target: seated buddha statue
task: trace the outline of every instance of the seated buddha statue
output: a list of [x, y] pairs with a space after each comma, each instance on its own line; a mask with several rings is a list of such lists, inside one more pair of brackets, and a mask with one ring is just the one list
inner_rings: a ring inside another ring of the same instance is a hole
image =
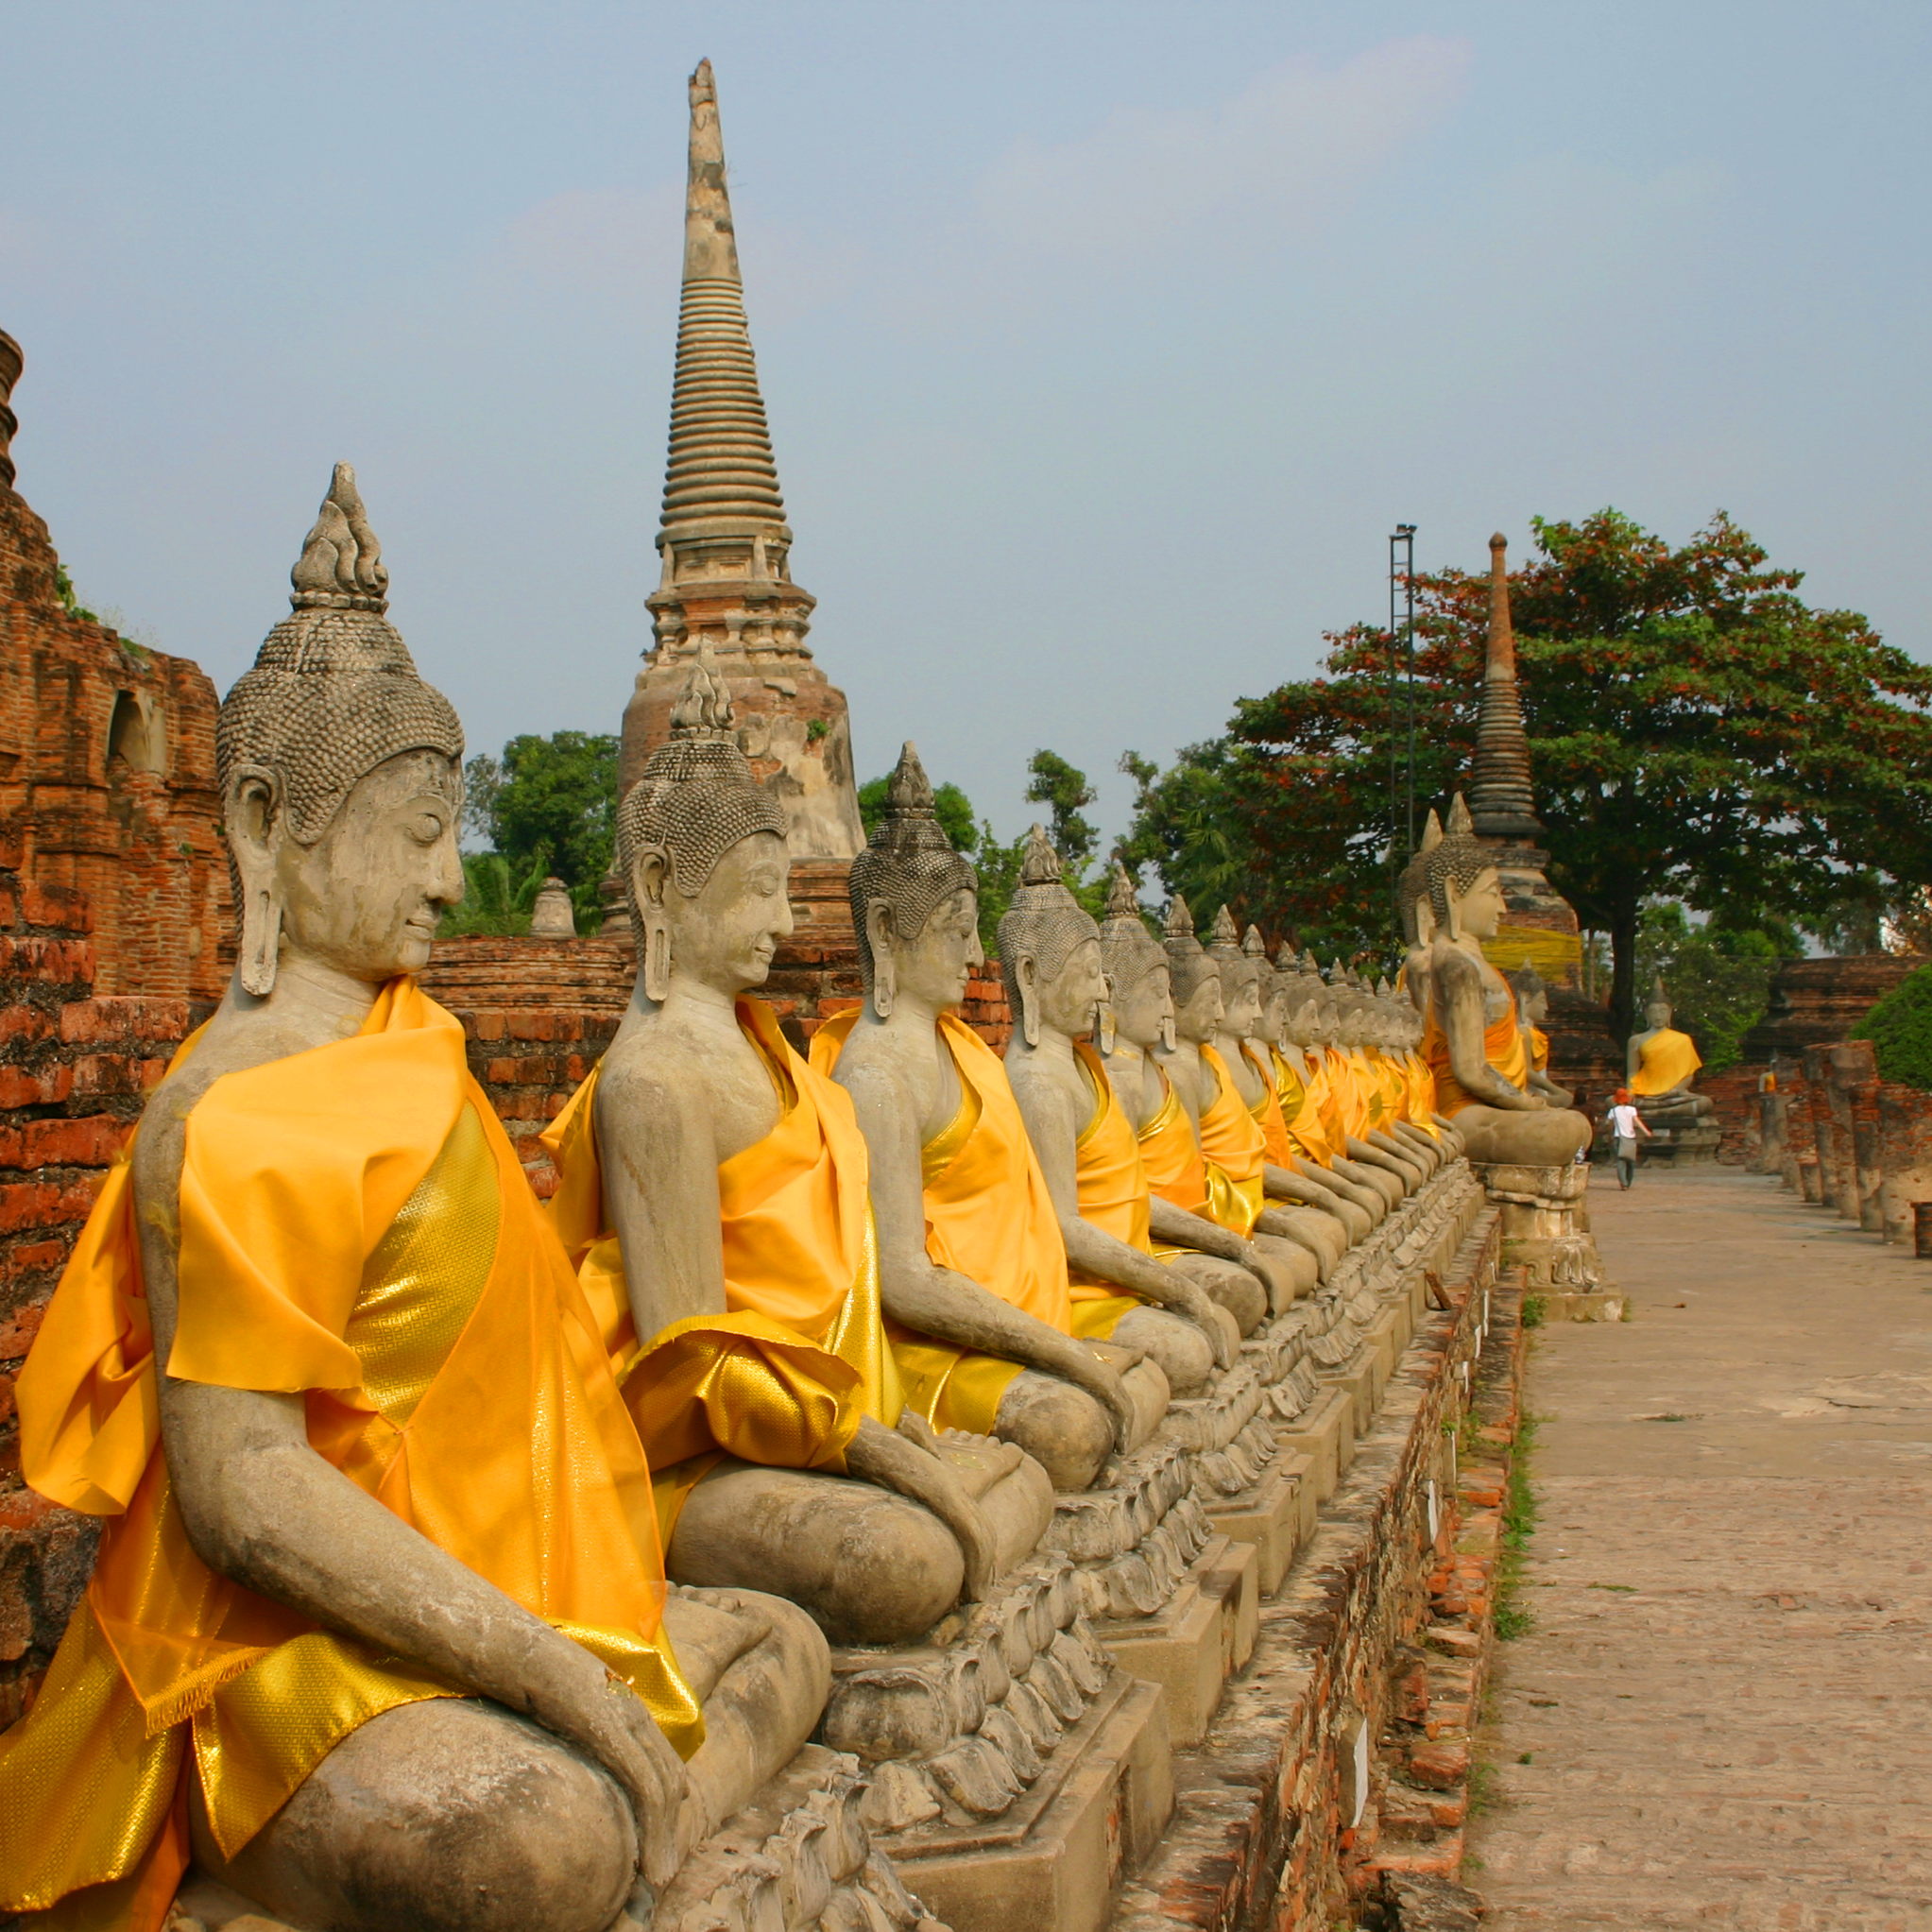
[[1672, 1027], [1673, 1011], [1660, 975], [1646, 1006], [1646, 1028], [1631, 1036], [1627, 1051], [1627, 1084], [1644, 1120], [1661, 1126], [1690, 1126], [1715, 1110], [1710, 1097], [1693, 1091], [1692, 1083], [1702, 1063], [1691, 1036]]
[[865, 1148], [845, 1090], [793, 1051], [756, 989], [791, 926], [784, 811], [739, 749], [727, 689], [702, 652], [674, 710], [670, 738], [654, 752], [620, 807], [616, 853], [636, 921], [639, 970], [631, 1004], [606, 1055], [546, 1136], [561, 1177], [552, 1211], [591, 1304], [650, 1461], [668, 1572], [679, 1583], [762, 1587], [803, 1605], [839, 1643], [907, 1643], [1034, 1547], [1051, 1514], [1051, 1491], [1039, 1468], [1004, 1443], [940, 1444], [921, 1417], [906, 1414], [881, 1316]]
[[1559, 1086], [1548, 1075], [1550, 1041], [1543, 1023], [1548, 1018], [1548, 989], [1533, 966], [1525, 966], [1508, 976], [1516, 1000], [1523, 1036], [1530, 1091], [1543, 1094], [1554, 1106], [1567, 1108], [1573, 1104], [1573, 1091]]
[[931, 784], [909, 744], [889, 781], [886, 810], [850, 870], [849, 890], [866, 994], [863, 1006], [822, 1026], [812, 1040], [812, 1065], [831, 1073], [851, 1098], [868, 1150], [882, 1300], [906, 1403], [934, 1426], [991, 1434], [1028, 1450], [1063, 1492], [1088, 1488], [1113, 1453], [1138, 1445], [1164, 1415], [1170, 1391], [1160, 1368], [1137, 1350], [1081, 1332], [1086, 1319], [1109, 1327], [1120, 1311], [1103, 1303], [1073, 1304], [1059, 1217], [1000, 1059], [957, 1014], [974, 967], [981, 963], [976, 874], [937, 825]]
[[1345, 1104], [1345, 1145], [1351, 1157], [1385, 1192], [1393, 1187], [1396, 1202], [1416, 1184], [1421, 1175], [1412, 1158], [1390, 1136], [1391, 1091], [1374, 1047], [1373, 994], [1359, 977], [1338, 962], [1332, 968], [1325, 1007], [1328, 1019], [1325, 1051], [1333, 1075], [1333, 1089]]
[[[1347, 1231], [1326, 1208], [1327, 1197], [1275, 1158], [1288, 1142], [1275, 1070], [1268, 1054], [1257, 1043], [1276, 987], [1263, 953], [1252, 953], [1237, 942], [1232, 915], [1224, 905], [1216, 916], [1205, 955], [1219, 986], [1219, 1016], [1201, 1052], [1202, 1064], [1211, 1071], [1218, 1089], [1199, 1119], [1204, 1152], [1213, 1164], [1235, 1177], [1257, 1170], [1263, 1206], [1256, 1223], [1259, 1232], [1291, 1242], [1314, 1261], [1317, 1281], [1325, 1278], [1346, 1251]], [[1166, 942], [1175, 972], [1188, 971], [1200, 950], [1190, 932], [1184, 939], [1171, 932]], [[1306, 1258], [1297, 1260], [1304, 1291], [1309, 1288]], [[1215, 1002], [1209, 998], [1203, 1008], [1212, 1012]]]
[[1472, 834], [1467, 806], [1459, 795], [1442, 838], [1429, 851], [1420, 885], [1428, 893], [1434, 928], [1428, 965], [1429, 1008], [1423, 1054], [1435, 1077], [1438, 1107], [1455, 1124], [1472, 1162], [1547, 1166], [1569, 1164], [1589, 1139], [1589, 1124], [1581, 1114], [1550, 1106], [1546, 1096], [1530, 1091], [1520, 1021], [1510, 983], [1483, 955], [1481, 942], [1496, 935], [1506, 909], [1494, 853]]
[[1330, 1125], [1334, 1110], [1326, 1063], [1317, 1038], [1325, 989], [1318, 971], [1285, 947], [1276, 966], [1279, 1026], [1273, 1058], [1283, 1125], [1294, 1158], [1282, 1166], [1308, 1190], [1305, 1196], [1343, 1221], [1353, 1240], [1362, 1240], [1386, 1215], [1388, 1205], [1384, 1195], [1355, 1176], [1354, 1164], [1346, 1158], [1340, 1131]]
[[1416, 1051], [1422, 1037], [1423, 1017], [1408, 998], [1384, 982], [1376, 988], [1376, 1019], [1382, 1052], [1398, 1097], [1395, 1134], [1403, 1144], [1424, 1159], [1433, 1172], [1453, 1157], [1455, 1150], [1434, 1110], [1434, 1082]]
[[[1099, 1053], [1086, 1038], [1106, 998], [1098, 925], [1067, 889], [1058, 854], [1039, 826], [1031, 830], [1017, 888], [999, 929], [1000, 960], [1017, 1026], [1004, 1055], [1007, 1075], [1057, 1213], [1069, 1260], [1070, 1291], [1079, 1329], [1139, 1348], [1161, 1366], [1175, 1395], [1198, 1393], [1213, 1368], [1231, 1364], [1241, 1336], [1235, 1321], [1189, 1275], [1164, 1264], [1155, 1255], [1151, 1235], [1150, 1192], [1136, 1131], [1116, 1099]], [[1098, 1304], [1116, 1307], [1110, 1320]]]
[[1372, 1073], [1380, 1104], [1380, 1133], [1388, 1151], [1419, 1167], [1424, 1177], [1435, 1171], [1446, 1156], [1439, 1142], [1415, 1118], [1416, 1089], [1405, 1057], [1409, 1035], [1404, 1018], [1415, 1017], [1406, 1001], [1398, 1000], [1385, 977], [1372, 988], [1364, 984], [1359, 993], [1358, 1028], [1361, 1049]]
[[[1322, 1255], [1285, 1219], [1270, 1219], [1265, 1137], [1236, 1074], [1215, 1041], [1227, 1040], [1238, 1061], [1240, 1034], [1228, 1032], [1219, 966], [1199, 943], [1185, 898], [1177, 893], [1171, 900], [1163, 936], [1174, 999], [1174, 1046], [1157, 1050], [1157, 1058], [1192, 1125], [1204, 1162], [1206, 1192], [1195, 1210], [1242, 1234], [1285, 1265], [1292, 1280], [1294, 1297], [1308, 1294], [1318, 1286], [1325, 1263]], [[1277, 1314], [1289, 1305], [1278, 1293], [1274, 1305]], [[1254, 989], [1248, 985], [1240, 997], [1254, 1000]], [[1243, 1063], [1242, 1069], [1255, 1082], [1254, 1070]]]
[[[1299, 1111], [1306, 1096], [1290, 1072], [1280, 1051], [1291, 986], [1270, 963], [1259, 930], [1251, 924], [1242, 941], [1242, 954], [1256, 983], [1257, 998], [1237, 1007], [1237, 1018], [1254, 1014], [1240, 1042], [1239, 1061], [1222, 1050], [1262, 1132], [1268, 1163], [1263, 1178], [1271, 1214], [1279, 1215], [1320, 1257], [1324, 1281], [1355, 1239], [1343, 1217], [1337, 1212], [1338, 1197], [1325, 1188], [1302, 1177], [1299, 1152], [1289, 1130], [1289, 1118]], [[1223, 1006], [1227, 1004], [1228, 975], [1223, 973]]]
[[792, 1757], [815, 1723], [830, 1681], [826, 1643], [802, 1610], [758, 1594], [667, 1591], [650, 1500], [650, 1471], [575, 1276], [466, 1059], [463, 1028], [417, 987], [442, 911], [460, 898], [461, 727], [385, 618], [386, 573], [346, 464], [294, 569], [294, 606], [219, 710], [215, 753], [241, 927], [234, 981], [149, 1098], [128, 1160], [111, 1171], [18, 1382], [24, 1473], [46, 1496], [105, 1520], [96, 1567], [31, 1712], [0, 1739], [0, 1910], [54, 1911], [48, 1923], [159, 1932], [190, 1862], [269, 1915], [350, 1932], [604, 1932], [641, 1927], [683, 1855]]
[[1149, 1232], [1156, 1255], [1172, 1268], [1188, 1273], [1234, 1316], [1243, 1334], [1252, 1333], [1276, 1299], [1292, 1297], [1297, 1278], [1291, 1267], [1205, 1212], [1209, 1183], [1193, 1125], [1157, 1055], [1173, 1045], [1173, 1007], [1167, 954], [1141, 916], [1132, 876], [1117, 863], [1101, 940], [1101, 958], [1108, 996], [1097, 1036], [1109, 1083], [1124, 1119], [1134, 1129], [1148, 1189]]

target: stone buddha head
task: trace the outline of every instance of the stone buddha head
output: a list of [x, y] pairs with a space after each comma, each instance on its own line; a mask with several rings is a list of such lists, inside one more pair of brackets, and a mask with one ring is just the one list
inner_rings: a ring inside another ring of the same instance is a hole
[[1465, 800], [1457, 795], [1441, 839], [1425, 855], [1429, 908], [1437, 932], [1454, 943], [1479, 941], [1495, 937], [1507, 909], [1494, 853], [1475, 837]]
[[[1124, 865], [1117, 863], [1101, 935], [1102, 963], [1108, 991], [1108, 1010], [1115, 1031], [1143, 1051], [1174, 1047], [1174, 1009], [1169, 963], [1164, 948], [1150, 932], [1140, 912], [1133, 878]], [[1110, 1048], [1106, 1025], [1101, 1034], [1103, 1050]]]
[[1508, 976], [1516, 999], [1519, 1020], [1526, 1024], [1541, 1025], [1548, 1016], [1548, 988], [1532, 966], [1525, 966]]
[[385, 618], [387, 575], [349, 465], [340, 464], [292, 575], [291, 614], [272, 630], [220, 708], [215, 731], [217, 771], [240, 928], [237, 977], [244, 993], [264, 999], [273, 991], [283, 958], [303, 957], [373, 985], [425, 966], [443, 910], [463, 898], [463, 879], [456, 840], [462, 799], [462, 727], [447, 700], [419, 677], [403, 640]]
[[1271, 1047], [1277, 1047], [1283, 1043], [1289, 993], [1286, 978], [1275, 971], [1268, 957], [1264, 941], [1257, 927], [1250, 923], [1242, 940], [1242, 951], [1256, 966], [1259, 1002], [1257, 1016], [1250, 1036]]
[[1217, 1031], [1239, 1039], [1250, 1037], [1258, 1026], [1263, 1001], [1258, 963], [1243, 949], [1230, 909], [1224, 903], [1217, 914], [1210, 934], [1208, 952], [1220, 983], [1223, 1014]]
[[963, 1001], [973, 969], [984, 960], [978, 934], [977, 876], [969, 861], [953, 849], [935, 818], [933, 791], [912, 743], [907, 743], [888, 783], [887, 805], [867, 844], [851, 863], [848, 891], [868, 1002], [877, 1018], [888, 1018], [901, 993], [941, 1011]]
[[667, 999], [675, 973], [730, 995], [765, 983], [778, 946], [794, 929], [787, 889], [789, 867], [784, 811], [769, 789], [757, 780], [737, 742], [728, 692], [708, 647], [701, 650], [673, 708], [670, 737], [653, 752], [619, 809], [616, 861], [629, 898], [642, 992], [654, 1003]]
[[1667, 1030], [1672, 1028], [1674, 1012], [1660, 974], [1653, 977], [1653, 985], [1645, 1008], [1646, 1029], [1652, 1031]]
[[1168, 958], [1175, 1010], [1174, 1030], [1178, 1041], [1196, 1046], [1210, 1042], [1222, 1026], [1223, 1003], [1219, 967], [1199, 942], [1186, 899], [1178, 893], [1173, 896], [1165, 926], [1162, 943]]
[[999, 928], [1000, 960], [1008, 996], [1028, 1046], [1037, 1046], [1043, 1026], [1070, 1037], [1096, 1029], [1099, 1009], [1108, 995], [1103, 965], [1100, 928], [1067, 887], [1059, 856], [1041, 826], [1032, 826], [1016, 895]]
[[1292, 946], [1285, 944], [1276, 958], [1276, 982], [1281, 990], [1282, 1022], [1282, 1040], [1303, 1049], [1312, 1045], [1315, 1023], [1316, 986], [1309, 981]]

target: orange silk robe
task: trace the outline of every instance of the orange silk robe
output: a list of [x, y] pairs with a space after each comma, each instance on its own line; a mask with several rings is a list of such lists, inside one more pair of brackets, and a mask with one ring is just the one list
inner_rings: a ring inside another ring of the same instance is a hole
[[1297, 1069], [1296, 1061], [1302, 1058], [1297, 1049], [1294, 1058], [1276, 1053], [1277, 1089], [1282, 1097], [1282, 1111], [1291, 1139], [1298, 1154], [1325, 1168], [1331, 1167], [1339, 1147], [1328, 1127], [1327, 1070], [1319, 1053]]
[[[1137, 1303], [1116, 1297], [1074, 1305], [1059, 1221], [1002, 1064], [977, 1034], [956, 1015], [939, 1016], [935, 1032], [960, 1077], [961, 1103], [953, 1118], [921, 1149], [927, 1254], [935, 1264], [960, 1274], [1065, 1335], [1103, 1336]], [[1000, 1399], [1022, 1365], [933, 1341], [893, 1324], [888, 1328], [907, 1403], [936, 1426], [990, 1433]], [[859, 1017], [857, 1010], [829, 1019], [812, 1038], [812, 1063], [828, 1075]]]
[[1294, 1149], [1289, 1132], [1282, 1098], [1277, 1061], [1271, 1055], [1265, 1062], [1250, 1043], [1243, 1042], [1242, 1051], [1250, 1066], [1262, 1081], [1263, 1094], [1249, 1109], [1262, 1131], [1268, 1163], [1287, 1169], [1294, 1159]]
[[1214, 1077], [1217, 1091], [1201, 1112], [1200, 1145], [1208, 1169], [1210, 1218], [1246, 1238], [1265, 1205], [1263, 1172], [1267, 1156], [1265, 1137], [1220, 1054], [1211, 1045], [1199, 1048], [1202, 1063]]
[[[1527, 1085], [1528, 1060], [1513, 991], [1506, 987], [1507, 1008], [1500, 1017], [1486, 1027], [1483, 1041], [1486, 1064], [1520, 1089]], [[1447, 1039], [1438, 1021], [1435, 1003], [1432, 999], [1421, 1052], [1435, 1080], [1437, 1110], [1452, 1120], [1459, 1111], [1475, 1103], [1453, 1076]]]
[[1442, 1131], [1432, 1117], [1438, 1111], [1434, 1075], [1417, 1051], [1411, 1048], [1405, 1055], [1402, 1063], [1409, 1093], [1407, 1117], [1413, 1125], [1433, 1137], [1440, 1138]]
[[[591, 1312], [486, 1097], [467, 1072], [462, 1028], [406, 978], [385, 986], [358, 1035], [218, 1079], [188, 1115], [180, 1185], [178, 1323], [167, 1373], [192, 1382], [303, 1395], [310, 1446], [344, 1476], [521, 1605], [586, 1645], [641, 1697], [685, 1755], [702, 1739], [702, 1718], [658, 1631], [665, 1586], [645, 1458], [611, 1375]], [[379, 1713], [451, 1688], [213, 1572], [188, 1544], [159, 1441], [156, 1366], [136, 1241], [131, 1171], [125, 1159], [111, 1171], [18, 1382], [24, 1474], [41, 1494], [108, 1521], [96, 1567], [32, 1711], [0, 1739], [0, 1906], [38, 1910], [73, 1894], [44, 1924], [148, 1932], [162, 1923], [186, 1861], [186, 1779], [197, 1777], [222, 1851], [238, 1852], [344, 1735]]]
[[1207, 1173], [1194, 1128], [1165, 1070], [1154, 1063], [1161, 1082], [1162, 1101], [1153, 1115], [1136, 1133], [1151, 1191], [1188, 1212], [1205, 1217], [1208, 1193]]
[[[1127, 1245], [1150, 1256], [1155, 1253], [1150, 1235], [1149, 1184], [1138, 1137], [1116, 1098], [1105, 1070], [1092, 1046], [1077, 1040], [1073, 1051], [1095, 1098], [1093, 1111], [1076, 1137], [1077, 1205], [1079, 1216]], [[1075, 1304], [1115, 1296], [1120, 1291], [1111, 1285], [1074, 1275], [1069, 1289]]]
[[596, 1069], [543, 1137], [561, 1177], [551, 1213], [605, 1333], [607, 1351], [656, 1473], [660, 1531], [667, 1543], [689, 1490], [725, 1455], [771, 1466], [842, 1471], [845, 1450], [866, 1414], [891, 1428], [898, 1419], [902, 1397], [880, 1312], [877, 1250], [869, 1201], [867, 1150], [846, 1091], [794, 1052], [763, 1001], [742, 998], [735, 1007], [741, 1031], [763, 1062], [780, 1101], [780, 1120], [768, 1135], [718, 1168], [725, 1308], [669, 1324], [638, 1347], [619, 1242], [607, 1224], [596, 1120]]

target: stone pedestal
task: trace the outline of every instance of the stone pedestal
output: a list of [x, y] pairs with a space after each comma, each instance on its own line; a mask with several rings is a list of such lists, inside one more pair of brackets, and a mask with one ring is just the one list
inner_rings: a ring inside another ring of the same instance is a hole
[[[946, 1932], [870, 1839], [862, 1818], [865, 1783], [856, 1757], [809, 1744], [752, 1801], [694, 1849], [656, 1904], [651, 1932]], [[295, 1932], [231, 1890], [191, 1872], [173, 1907], [164, 1932]]]
[[[1111, 1885], [1154, 1842], [1172, 1804], [1171, 1764], [1163, 1688], [1125, 1675], [1101, 1648], [1086, 1611], [1089, 1582], [1068, 1555], [1046, 1552], [1000, 1581], [987, 1600], [946, 1617], [923, 1644], [897, 1649], [834, 1650], [832, 1691], [820, 1730], [824, 1744], [858, 1756], [870, 1773], [860, 1813], [874, 1839], [936, 1915], [961, 1932], [986, 1932], [1033, 1922], [1065, 1932], [1100, 1932]], [[1175, 1472], [1157, 1459], [1146, 1479], [1156, 1494]], [[1221, 1635], [1216, 1624], [1203, 1646], [1219, 1666]], [[1175, 1447], [1183, 1494], [1175, 1500], [1186, 1509], [1186, 1454]]]
[[1501, 1267], [1524, 1269], [1529, 1293], [1569, 1298], [1556, 1313], [1569, 1319], [1621, 1319], [1627, 1307], [1623, 1296], [1608, 1296], [1601, 1260], [1589, 1229], [1585, 1201], [1590, 1171], [1585, 1165], [1541, 1166], [1496, 1163], [1472, 1165], [1490, 1200], [1501, 1207]]
[[1676, 1168], [1716, 1164], [1722, 1137], [1721, 1125], [1714, 1116], [1704, 1116], [1685, 1124], [1667, 1124], [1645, 1118], [1645, 1124], [1650, 1128], [1650, 1137], [1639, 1142], [1642, 1161]]

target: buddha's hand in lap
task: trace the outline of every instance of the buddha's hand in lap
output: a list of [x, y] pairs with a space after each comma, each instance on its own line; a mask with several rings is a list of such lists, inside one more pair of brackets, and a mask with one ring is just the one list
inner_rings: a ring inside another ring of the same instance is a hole
[[1124, 1453], [1139, 1426], [1138, 1411], [1120, 1378], [1145, 1359], [1145, 1351], [1114, 1342], [1095, 1340], [1076, 1343], [1073, 1354], [1091, 1363], [1090, 1375], [1069, 1376], [1102, 1403], [1114, 1424], [1117, 1453]]
[[1267, 1254], [1251, 1243], [1242, 1257], [1242, 1263], [1260, 1282], [1269, 1294], [1271, 1307], [1278, 1305], [1285, 1306], [1293, 1299], [1296, 1290], [1292, 1270], [1279, 1257]]
[[965, 1564], [963, 1594], [967, 1600], [981, 1600], [994, 1582], [998, 1569], [997, 1543], [985, 1515], [956, 1470], [938, 1453], [937, 1439], [925, 1420], [909, 1412], [897, 1431], [869, 1417], [863, 1418], [845, 1454], [848, 1473], [923, 1505], [946, 1526], [958, 1543]]
[[1208, 1342], [1216, 1368], [1224, 1370], [1237, 1359], [1240, 1346], [1240, 1330], [1232, 1316], [1203, 1291], [1187, 1281], [1183, 1291], [1169, 1306], [1200, 1330]]
[[689, 1786], [684, 1767], [641, 1700], [597, 1658], [567, 1638], [555, 1637], [561, 1650], [534, 1661], [528, 1712], [539, 1724], [584, 1751], [608, 1772], [625, 1795], [636, 1824], [641, 1872], [655, 1889], [668, 1884], [682, 1861], [677, 1827]]

